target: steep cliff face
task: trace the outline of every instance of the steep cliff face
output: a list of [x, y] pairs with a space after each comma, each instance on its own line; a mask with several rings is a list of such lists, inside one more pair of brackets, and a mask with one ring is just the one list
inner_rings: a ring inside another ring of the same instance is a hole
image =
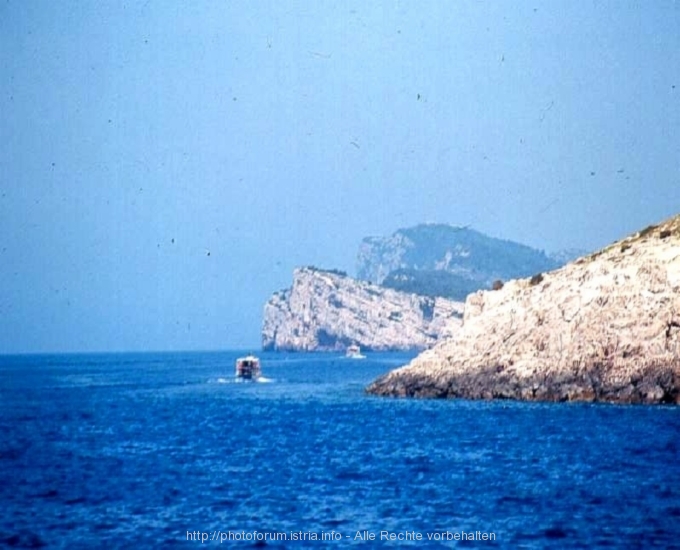
[[460, 326], [464, 303], [403, 293], [350, 278], [340, 273], [309, 268], [295, 269], [292, 288], [274, 294], [265, 306], [262, 335], [263, 349], [304, 351], [313, 350], [345, 350], [348, 345], [356, 343], [364, 349], [385, 350], [423, 349], [432, 346], [441, 336], [452, 336]]
[[680, 403], [680, 219], [680, 215], [659, 225], [650, 227], [589, 256], [584, 257], [558, 270], [507, 283], [499, 291], [480, 291], [469, 296], [466, 302], [463, 326], [455, 335], [420, 355], [409, 365], [381, 377], [368, 388], [369, 393], [398, 396], [496, 398], [560, 401], [569, 400], [657, 403]]
[[439, 224], [425, 224], [399, 230], [389, 237], [370, 237], [363, 240], [359, 249], [357, 270], [358, 278], [403, 291], [433, 296], [442, 296], [463, 301], [468, 294], [482, 288], [490, 288], [494, 280], [521, 277], [556, 268], [564, 264], [548, 257], [544, 252], [514, 242], [492, 238], [471, 229]]
[[400, 230], [388, 237], [367, 237], [363, 239], [360, 245], [357, 260], [357, 278], [377, 284], [381, 284], [392, 271], [404, 268], [411, 267], [407, 262], [409, 261], [408, 254], [411, 249], [415, 248], [416, 244]]

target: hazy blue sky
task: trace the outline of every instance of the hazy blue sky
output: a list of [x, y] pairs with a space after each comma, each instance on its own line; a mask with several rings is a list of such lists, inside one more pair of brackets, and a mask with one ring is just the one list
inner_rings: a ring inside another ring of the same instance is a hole
[[0, 352], [259, 348], [262, 308], [271, 292], [290, 285], [294, 266], [309, 264], [353, 271], [360, 238], [427, 221], [470, 225], [480, 231], [551, 251], [568, 247], [595, 248], [680, 211], [680, 1], [423, 2], [331, 2], [13, 1], [0, 1]]

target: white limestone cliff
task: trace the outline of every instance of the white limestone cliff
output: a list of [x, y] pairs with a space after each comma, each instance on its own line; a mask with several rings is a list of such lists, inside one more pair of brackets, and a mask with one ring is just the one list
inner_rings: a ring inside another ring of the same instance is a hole
[[463, 325], [454, 335], [419, 356], [408, 365], [381, 377], [367, 388], [368, 393], [396, 396], [498, 398], [559, 401], [570, 400], [680, 404], [680, 215], [655, 226], [651, 226], [596, 253], [579, 259], [555, 271], [508, 282], [499, 290], [477, 292], [467, 297]]
[[291, 288], [274, 294], [265, 306], [262, 334], [263, 350], [321, 351], [345, 350], [348, 345], [355, 343], [364, 349], [377, 350], [396, 350], [423, 349], [433, 346], [440, 338], [453, 335], [460, 326], [464, 304], [440, 298], [433, 298], [400, 292], [350, 278], [342, 273], [307, 267], [295, 269]]

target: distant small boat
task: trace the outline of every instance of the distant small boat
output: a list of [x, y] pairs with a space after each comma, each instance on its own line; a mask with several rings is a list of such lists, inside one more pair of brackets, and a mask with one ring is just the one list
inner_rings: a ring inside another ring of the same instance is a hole
[[359, 346], [355, 344], [349, 345], [346, 351], [346, 356], [347, 358], [356, 359], [364, 359], [366, 355], [362, 355]]
[[242, 380], [251, 380], [255, 381], [261, 377], [261, 371], [260, 360], [256, 357], [252, 355], [248, 355], [248, 356], [236, 359], [235, 369], [235, 378]]

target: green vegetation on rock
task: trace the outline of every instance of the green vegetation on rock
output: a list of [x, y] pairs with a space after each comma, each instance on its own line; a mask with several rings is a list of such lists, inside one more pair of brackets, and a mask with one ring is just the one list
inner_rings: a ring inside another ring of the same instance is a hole
[[423, 224], [399, 230], [389, 237], [370, 237], [363, 240], [359, 253], [357, 277], [399, 290], [429, 296], [441, 296], [463, 301], [467, 295], [480, 289], [491, 289], [494, 281], [528, 277], [536, 273], [551, 271], [577, 256], [577, 251], [554, 258], [542, 251], [515, 242], [490, 237], [470, 228], [456, 227], [443, 224]]

